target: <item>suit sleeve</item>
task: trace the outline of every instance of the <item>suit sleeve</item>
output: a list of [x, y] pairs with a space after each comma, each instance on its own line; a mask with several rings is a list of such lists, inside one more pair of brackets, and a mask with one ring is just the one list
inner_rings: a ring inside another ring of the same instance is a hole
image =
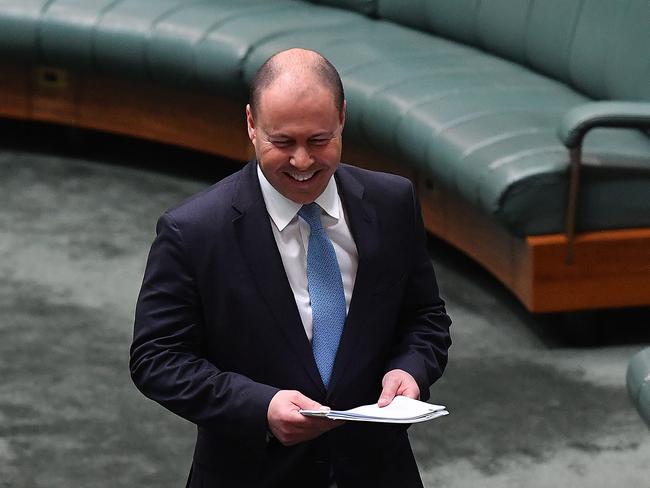
[[441, 377], [447, 363], [448, 351], [451, 344], [449, 329], [451, 321], [446, 312], [444, 301], [440, 297], [435, 273], [426, 247], [426, 233], [422, 218], [420, 205], [412, 184], [410, 184], [413, 216], [412, 241], [412, 259], [407, 281], [392, 357], [386, 370], [401, 369], [410, 373], [418, 384], [420, 391], [420, 399], [424, 401], [430, 399], [429, 387]]
[[155, 238], [148, 257], [141, 289], [136, 305], [133, 341], [130, 352], [130, 371], [134, 383], [143, 394], [180, 416], [219, 435], [230, 437], [253, 448], [264, 445], [266, 437], [268, 404], [278, 389], [254, 381], [240, 374], [222, 371], [204, 357], [205, 337], [201, 301], [180, 231], [171, 216], [165, 214], [158, 219]]

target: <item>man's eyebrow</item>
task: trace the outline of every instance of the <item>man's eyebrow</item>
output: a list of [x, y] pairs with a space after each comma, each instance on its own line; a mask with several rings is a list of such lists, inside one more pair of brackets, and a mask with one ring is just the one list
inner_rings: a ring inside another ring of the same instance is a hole
[[292, 137], [283, 133], [268, 133], [267, 136], [268, 139], [292, 139]]
[[[326, 131], [318, 132], [309, 136], [308, 135], [308, 139], [326, 138], [332, 138], [336, 137], [336, 130], [333, 131]], [[267, 133], [267, 139], [284, 139], [293, 140], [293, 137], [284, 133]]]

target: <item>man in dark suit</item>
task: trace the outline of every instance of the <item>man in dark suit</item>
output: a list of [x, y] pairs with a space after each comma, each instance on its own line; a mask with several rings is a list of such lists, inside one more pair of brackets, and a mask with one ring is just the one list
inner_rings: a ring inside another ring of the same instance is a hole
[[250, 103], [246, 108], [248, 130], [257, 158], [234, 174], [165, 212], [159, 219], [137, 304], [130, 365], [133, 381], [144, 394], [199, 427], [188, 487], [262, 487], [267, 486], [414, 487], [422, 485], [404, 425], [343, 422], [304, 416], [298, 410], [328, 406], [339, 410], [376, 402], [385, 407], [397, 394], [427, 400], [430, 387], [442, 374], [447, 361], [450, 325], [426, 248], [426, 237], [413, 184], [403, 178], [340, 164], [341, 134], [345, 119], [345, 103], [339, 75], [327, 60], [312, 51], [293, 49], [276, 54], [263, 65], [252, 84]]

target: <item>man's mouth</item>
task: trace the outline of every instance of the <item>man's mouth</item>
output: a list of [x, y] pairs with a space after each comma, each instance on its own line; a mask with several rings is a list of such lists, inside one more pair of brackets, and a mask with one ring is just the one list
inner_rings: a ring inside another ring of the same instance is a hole
[[286, 174], [295, 180], [299, 182], [302, 182], [310, 180], [317, 172], [318, 171], [312, 171], [307, 173], [287, 172]]

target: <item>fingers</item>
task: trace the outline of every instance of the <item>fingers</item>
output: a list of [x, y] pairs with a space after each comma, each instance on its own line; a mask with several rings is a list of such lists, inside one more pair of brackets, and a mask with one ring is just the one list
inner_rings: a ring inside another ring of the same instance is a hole
[[341, 424], [327, 419], [302, 416], [298, 410], [303, 409], [319, 409], [321, 405], [297, 391], [289, 390], [280, 390], [272, 399], [268, 407], [267, 416], [269, 431], [283, 444], [289, 446], [315, 438]]
[[396, 369], [387, 372], [382, 381], [382, 385], [383, 389], [378, 401], [378, 407], [385, 407], [391, 403], [395, 396], [400, 395], [415, 399], [419, 399], [420, 393], [418, 384], [411, 375], [405, 371]]
[[388, 373], [384, 376], [384, 380], [382, 383], [383, 389], [378, 401], [378, 406], [383, 407], [391, 403], [397, 393], [398, 389], [401, 385], [401, 379], [396, 375], [391, 375]]
[[322, 405], [299, 392], [300, 391], [291, 391], [292, 395], [290, 400], [300, 409], [318, 409], [322, 407]]
[[406, 396], [406, 397], [414, 399], [419, 400], [419, 387], [414, 387], [416, 388], [410, 387], [399, 393], [399, 395]]

